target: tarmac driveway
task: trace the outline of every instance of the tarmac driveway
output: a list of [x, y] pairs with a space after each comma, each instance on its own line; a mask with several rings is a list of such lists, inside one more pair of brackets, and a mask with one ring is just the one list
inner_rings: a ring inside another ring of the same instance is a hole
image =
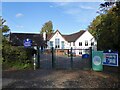
[[3, 89], [8, 88], [118, 88], [119, 86], [118, 75], [105, 72], [96, 72], [92, 71], [78, 70], [57, 70], [53, 69], [49, 70], [45, 69], [41, 69], [37, 70], [33, 70], [15, 71], [3, 71], [3, 81], [2, 79], [3, 85]]

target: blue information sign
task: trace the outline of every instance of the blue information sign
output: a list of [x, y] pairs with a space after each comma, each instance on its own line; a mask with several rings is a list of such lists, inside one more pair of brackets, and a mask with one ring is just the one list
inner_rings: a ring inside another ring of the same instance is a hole
[[83, 53], [82, 58], [89, 58], [89, 54], [84, 54]]
[[103, 65], [114, 66], [118, 66], [118, 53], [112, 53], [114, 52], [110, 53], [112, 52], [108, 53], [110, 52], [106, 53], [103, 53]]
[[24, 46], [26, 47], [30, 47], [32, 44], [32, 40], [28, 39], [25, 39], [24, 42]]

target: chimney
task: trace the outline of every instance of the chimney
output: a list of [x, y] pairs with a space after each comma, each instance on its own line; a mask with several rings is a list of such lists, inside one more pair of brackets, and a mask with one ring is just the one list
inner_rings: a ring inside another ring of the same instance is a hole
[[46, 38], [46, 32], [43, 32], [43, 39], [45, 42]]

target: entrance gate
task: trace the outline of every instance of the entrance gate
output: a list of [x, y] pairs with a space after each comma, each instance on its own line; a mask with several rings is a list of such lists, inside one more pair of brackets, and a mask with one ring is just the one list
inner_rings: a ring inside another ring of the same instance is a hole
[[[59, 49], [52, 49], [54, 48], [45, 50], [43, 53], [40, 53], [40, 68], [45, 69], [54, 69], [52, 68], [59, 69], [84, 69], [82, 70], [87, 69], [91, 69], [91, 50], [92, 52], [91, 48], [87, 49], [71, 49], [73, 48], [69, 49], [61, 49], [63, 50]], [[83, 54], [79, 51], [83, 51], [81, 52], [85, 51], [85, 53]]]

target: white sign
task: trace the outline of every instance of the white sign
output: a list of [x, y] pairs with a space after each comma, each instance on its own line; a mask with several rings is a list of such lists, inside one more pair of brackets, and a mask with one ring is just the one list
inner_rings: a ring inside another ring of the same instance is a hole
[[32, 40], [28, 39], [25, 39], [24, 42], [24, 46], [26, 47], [30, 47], [32, 44]]
[[103, 65], [114, 66], [118, 66], [118, 53], [103, 53]]

